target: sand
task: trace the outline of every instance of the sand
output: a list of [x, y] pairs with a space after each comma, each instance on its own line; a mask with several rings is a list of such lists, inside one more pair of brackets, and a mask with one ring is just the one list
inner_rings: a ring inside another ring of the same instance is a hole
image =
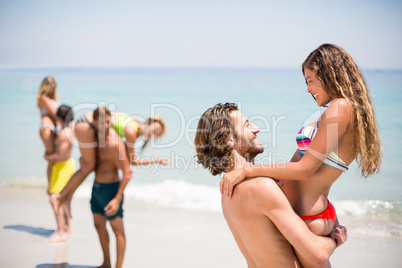
[[[126, 254], [123, 266], [127, 268], [137, 267], [142, 268], [160, 267], [191, 268], [211, 267], [224, 268], [238, 268], [247, 266], [231, 234], [221, 213], [170, 209], [137, 203], [131, 199], [126, 199], [124, 209], [124, 220], [127, 242]], [[0, 188], [1, 217], [0, 222], [0, 268], [19, 268], [32, 267], [41, 268], [60, 267], [83, 268], [96, 267], [102, 263], [102, 255], [96, 231], [94, 227], [88, 198], [74, 198], [72, 205], [72, 233], [67, 242], [49, 243], [44, 241], [52, 234], [55, 227], [55, 221], [44, 189], [28, 189]], [[358, 234], [350, 233], [347, 243], [337, 249], [331, 258], [332, 267], [348, 268], [361, 267], [401, 267], [402, 259], [402, 238], [371, 236], [363, 236]], [[111, 240], [111, 254], [113, 263], [115, 259], [115, 240], [110, 228]]]

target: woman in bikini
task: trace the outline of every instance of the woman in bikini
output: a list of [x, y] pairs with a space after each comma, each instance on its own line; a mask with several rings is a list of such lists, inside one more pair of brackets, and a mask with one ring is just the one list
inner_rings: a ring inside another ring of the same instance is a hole
[[353, 160], [357, 161], [363, 178], [379, 172], [381, 161], [381, 147], [380, 138], [370, 95], [365, 81], [357, 66], [349, 54], [340, 47], [330, 44], [323, 44], [311, 53], [302, 65], [302, 69], [307, 86], [307, 92], [312, 95], [318, 106], [329, 106], [316, 122], [302, 128], [298, 133], [296, 138], [298, 147], [290, 163], [275, 165], [256, 165], [250, 168], [238, 169], [224, 175], [220, 183], [221, 193], [230, 199], [235, 185], [239, 183], [247, 177], [266, 176], [280, 180], [283, 189], [296, 213], [305, 221], [311, 231], [318, 235], [326, 236], [331, 232], [337, 219], [335, 209], [329, 201], [328, 196], [332, 184], [346, 171]]
[[[152, 139], [161, 138], [166, 132], [166, 125], [163, 119], [156, 115], [149, 117], [144, 123], [140, 122], [129, 115], [124, 113], [112, 112], [111, 121], [113, 129], [118, 133], [121, 138], [125, 139], [126, 151], [131, 165], [144, 165], [156, 163], [165, 165], [169, 162], [168, 158], [162, 157], [151, 160], [145, 159], [138, 159], [135, 154], [134, 144], [138, 138], [142, 136], [145, 140], [143, 147]], [[102, 145], [101, 140], [98, 146], [96, 140], [96, 130], [92, 123], [93, 121], [92, 112], [83, 115], [76, 121], [75, 128], [75, 132], [81, 154], [80, 163], [80, 168], [71, 178], [65, 188], [61, 191], [59, 195], [55, 196], [55, 201], [59, 207], [60, 202], [65, 202], [70, 212], [70, 202], [75, 191], [90, 173], [95, 170], [96, 160], [96, 148]]]
[[162, 136], [166, 133], [166, 125], [163, 119], [156, 115], [149, 117], [143, 124], [134, 118], [127, 114], [119, 112], [112, 112], [111, 121], [114, 129], [120, 136], [125, 139], [125, 142], [128, 156], [132, 165], [146, 165], [155, 163], [160, 164], [168, 164], [169, 160], [168, 158], [163, 157], [151, 160], [145, 159], [140, 159], [135, 157], [135, 153], [134, 144], [141, 135], [145, 140], [142, 149], [144, 149], [150, 140], [154, 138], [158, 138]]
[[[37, 106], [40, 112], [41, 118], [41, 123], [39, 133], [42, 141], [45, 147], [45, 155], [49, 155], [54, 153], [54, 142], [56, 130], [56, 114], [57, 110], [60, 105], [58, 98], [56, 87], [57, 87], [57, 84], [53, 77], [49, 76], [44, 78], [38, 91], [36, 99]], [[48, 181], [50, 181], [52, 164], [52, 161], [48, 161], [47, 171], [47, 175]]]

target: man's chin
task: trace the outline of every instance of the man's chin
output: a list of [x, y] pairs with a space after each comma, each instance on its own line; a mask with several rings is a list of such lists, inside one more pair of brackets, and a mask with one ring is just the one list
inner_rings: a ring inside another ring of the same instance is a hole
[[250, 150], [252, 149], [258, 154], [259, 154], [264, 152], [264, 147], [260, 144], [259, 143], [254, 146], [255, 147], [250, 148]]
[[256, 154], [256, 156], [264, 152], [264, 148], [263, 148], [259, 150], [258, 151]]
[[251, 159], [253, 159], [258, 155], [264, 152], [264, 147], [262, 146], [255, 146], [257, 147], [253, 147], [249, 148], [248, 152], [247, 152]]

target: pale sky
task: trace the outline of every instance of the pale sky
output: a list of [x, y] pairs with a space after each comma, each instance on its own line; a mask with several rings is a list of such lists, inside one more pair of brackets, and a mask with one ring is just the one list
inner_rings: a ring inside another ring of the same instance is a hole
[[309, 53], [323, 43], [334, 43], [346, 49], [352, 56], [361, 68], [402, 68], [402, 1], [397, 0], [280, 1], [258, 0], [147, 0], [143, 1], [131, 0], [57, 0], [0, 0], [0, 67], [182, 67], [299, 67]]

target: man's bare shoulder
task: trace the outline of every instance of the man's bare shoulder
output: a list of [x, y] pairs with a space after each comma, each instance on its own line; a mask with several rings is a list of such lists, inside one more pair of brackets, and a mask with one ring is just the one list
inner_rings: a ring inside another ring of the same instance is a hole
[[70, 140], [72, 138], [74, 138], [74, 128], [72, 127], [68, 127], [64, 128], [65, 137]]
[[244, 202], [249, 202], [252, 204], [251, 206], [258, 210], [263, 210], [265, 215], [270, 215], [272, 210], [278, 210], [278, 204], [288, 202], [286, 197], [277, 183], [274, 179], [267, 177], [256, 177], [252, 178], [249, 178], [240, 183], [236, 185], [231, 199], [241, 203]]
[[260, 176], [259, 177], [247, 178], [244, 182], [249, 181], [252, 183], [257, 184], [261, 186], [268, 187], [272, 187], [277, 188], [277, 181], [272, 178], [268, 177]]
[[57, 141], [58, 139], [59, 143], [69, 141], [71, 140], [71, 142], [74, 138], [73, 134], [70, 128], [64, 128], [57, 132]]
[[258, 196], [260, 196], [261, 194], [261, 198], [266, 199], [267, 199], [268, 202], [273, 196], [277, 196], [279, 194], [283, 194], [283, 193], [276, 180], [273, 179], [269, 177], [256, 177], [252, 178], [248, 178], [241, 183], [240, 182], [239, 186], [242, 185], [242, 188], [247, 188], [252, 191], [252, 192]]

